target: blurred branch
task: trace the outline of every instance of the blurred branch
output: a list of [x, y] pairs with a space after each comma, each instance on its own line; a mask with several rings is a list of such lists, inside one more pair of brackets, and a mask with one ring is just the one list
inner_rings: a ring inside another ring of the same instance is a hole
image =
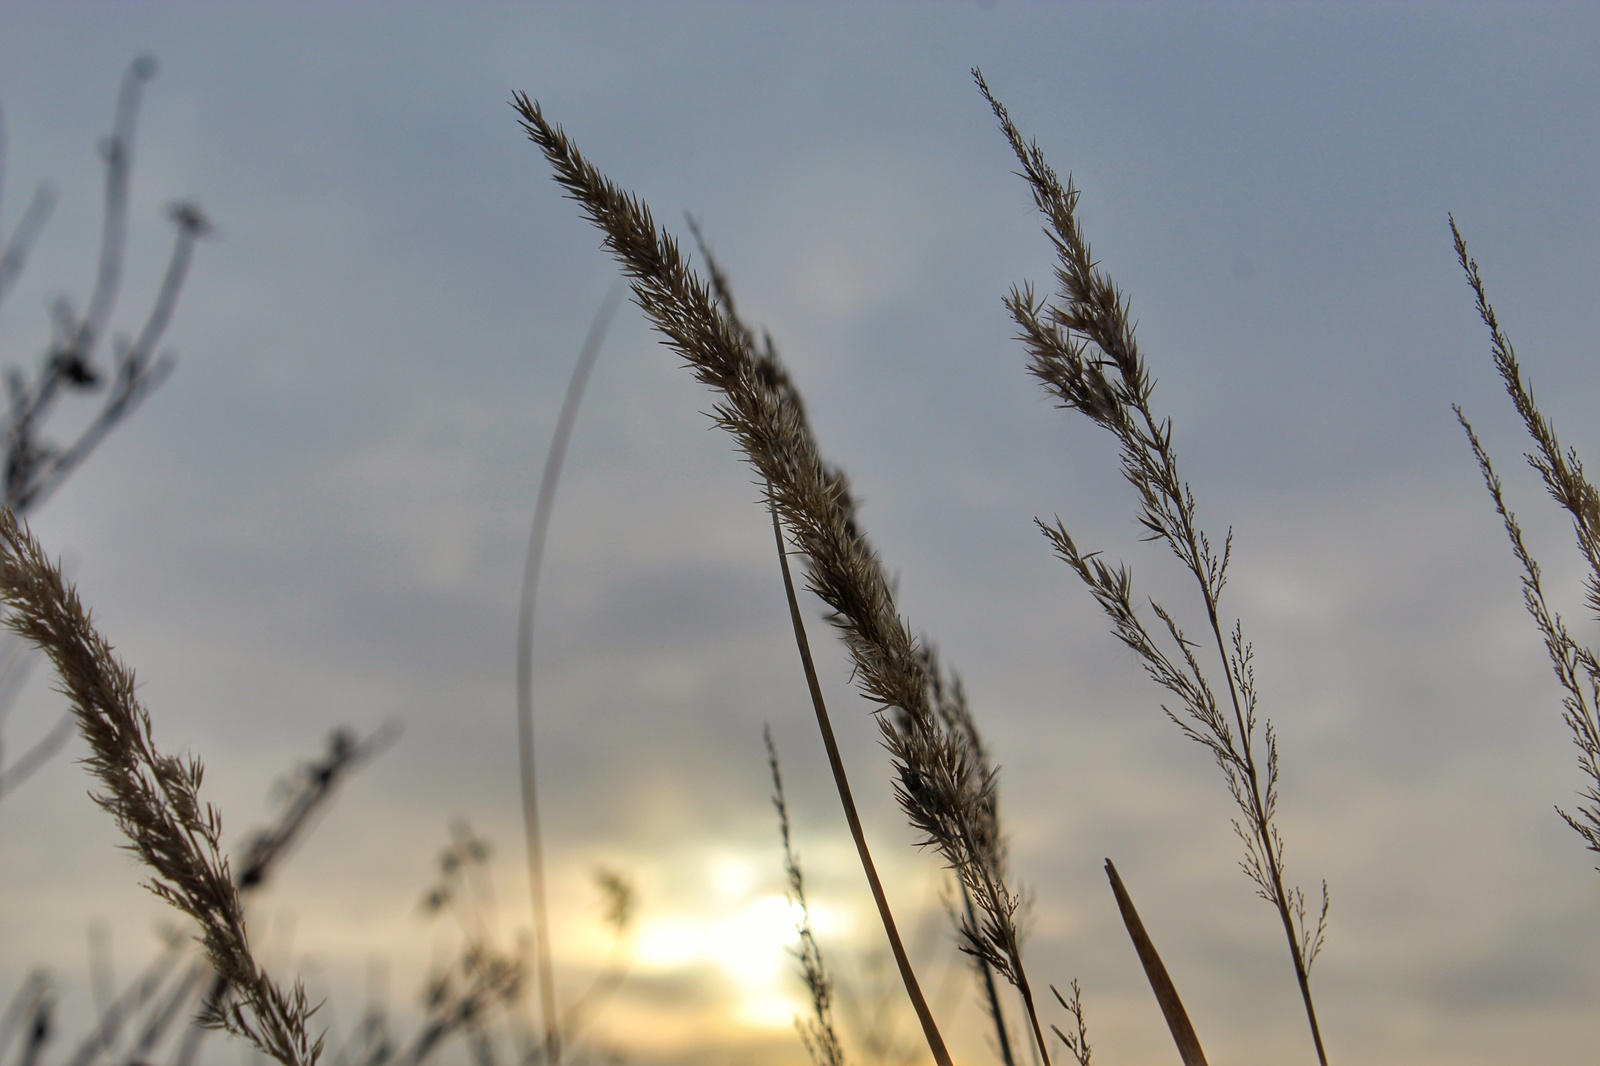
[[[485, 914], [490, 846], [463, 822], [452, 827], [450, 843], [439, 857], [440, 879], [424, 893], [422, 909], [433, 916], [446, 909], [454, 914], [462, 934], [462, 947], [452, 963], [429, 978], [423, 994], [424, 1021], [409, 1043], [394, 1057], [401, 1066], [419, 1066], [439, 1051], [448, 1039], [461, 1034], [468, 1042], [478, 1066], [493, 1066], [495, 1058], [486, 1024], [500, 1011], [511, 1006], [523, 994], [527, 973], [526, 944], [519, 950], [504, 950], [496, 945], [493, 931], [498, 923]], [[524, 1057], [530, 1061], [537, 1057], [535, 1052]]]
[[60, 750], [73, 734], [74, 720], [71, 711], [64, 711], [45, 735], [7, 767], [0, 771], [0, 800], [2, 800], [18, 787]]
[[48, 974], [40, 968], [29, 973], [0, 1018], [0, 1061], [5, 1055], [15, 1037], [17, 1029], [25, 1017], [31, 1019], [37, 1012], [39, 1003], [50, 994], [50, 980]]
[[138, 978], [101, 1009], [94, 1028], [79, 1044], [75, 1053], [68, 1061], [68, 1066], [88, 1066], [103, 1054], [109, 1055], [125, 1023], [151, 1000], [187, 953], [190, 946], [189, 939], [174, 931], [169, 933], [163, 950], [145, 968]]
[[[0, 303], [6, 298], [25, 265], [26, 259], [50, 215], [57, 200], [54, 191], [49, 185], [41, 185], [35, 192], [10, 237], [0, 244]], [[2, 113], [0, 116], [0, 189], [3, 189], [7, 142]]]
[[[364, 739], [358, 739], [348, 730], [338, 729], [329, 735], [326, 755], [297, 767], [289, 781], [278, 786], [286, 793], [283, 811], [276, 823], [255, 832], [246, 846], [234, 880], [241, 896], [246, 898], [261, 888], [318, 815], [326, 809], [343, 780], [362, 764], [391, 745], [401, 732], [398, 722], [391, 720]], [[227, 977], [214, 972], [203, 999], [202, 1017], [221, 1011], [231, 989]], [[187, 1031], [176, 1060], [177, 1066], [191, 1066], [208, 1029], [196, 1024]]]
[[636, 903], [636, 888], [626, 875], [604, 867], [598, 867], [594, 872], [594, 880], [601, 893], [604, 904], [604, 921], [613, 930], [613, 942], [607, 961], [588, 988], [573, 1001], [562, 1015], [560, 1035], [564, 1047], [575, 1047], [579, 1036], [602, 1007], [621, 989], [631, 967], [633, 919]]
[[[137, 404], [164, 381], [173, 364], [170, 356], [155, 354], [172, 316], [191, 261], [194, 243], [212, 228], [202, 211], [192, 203], [176, 203], [168, 211], [177, 228], [176, 242], [158, 293], [135, 340], [115, 343], [111, 381], [100, 411], [71, 445], [59, 446], [42, 439], [42, 427], [63, 392], [94, 392], [105, 384], [105, 375], [95, 362], [95, 353], [106, 334], [122, 283], [135, 130], [143, 87], [156, 73], [155, 59], [141, 55], [126, 70], [118, 94], [112, 132], [100, 145], [105, 169], [102, 228], [94, 285], [85, 312], [80, 318], [64, 297], [55, 304], [55, 339], [32, 380], [13, 366], [6, 371], [7, 409], [1, 423], [5, 439], [4, 502], [19, 514], [43, 501]], [[0, 300], [11, 290], [54, 203], [54, 194], [41, 187], [0, 253]]]

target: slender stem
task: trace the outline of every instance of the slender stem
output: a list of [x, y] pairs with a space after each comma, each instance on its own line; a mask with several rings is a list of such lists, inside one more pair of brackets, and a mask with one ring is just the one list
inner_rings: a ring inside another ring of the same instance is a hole
[[1255, 833], [1266, 859], [1274, 896], [1273, 901], [1284, 929], [1320, 1066], [1327, 1066], [1327, 1058], [1309, 984], [1309, 974], [1291, 912], [1277, 849], [1273, 846], [1267, 813], [1261, 796], [1258, 777], [1252, 753], [1251, 739], [1242, 710], [1233, 669], [1227, 654], [1213, 591], [1203, 578], [1201, 582], [1211, 627], [1221, 660], [1241, 738]]
[[[1005, 1066], [1015, 1066], [1014, 1056], [992, 968], [984, 958], [977, 956], [976, 961], [983, 983], [985, 996], [995, 1027], [999, 1049]], [[976, 929], [977, 921], [971, 894], [964, 881], [958, 879], [968, 923]]]
[[128, 986], [98, 1013], [96, 1022], [88, 1035], [81, 1041], [73, 1055], [65, 1060], [66, 1066], [90, 1066], [103, 1056], [111, 1058], [114, 1043], [132, 1014], [154, 998], [157, 991], [185, 956], [189, 943], [185, 936], [169, 940], [162, 950]]
[[768, 482], [769, 501], [778, 553], [794, 633], [823, 741], [847, 821], [905, 988], [920, 1022], [937, 1066], [954, 1066], [914, 974], [889, 906], [866, 841], [814, 667], [788, 564], [786, 547], [775, 504], [770, 499], [771, 486]]
[[1030, 986], [1025, 973], [1019, 965], [1017, 969], [1017, 986], [1023, 998], [1037, 1046], [1045, 1066], [1051, 1066], [1051, 1063]]
[[1253, 756], [1252, 722], [1245, 716], [1234, 669], [1226, 648], [1218, 605], [1221, 579], [1206, 566], [1208, 557], [1202, 550], [1203, 538], [1193, 521], [1191, 507], [1185, 499], [1172, 454], [1163, 443], [1167, 437], [1142, 398], [1134, 405], [1146, 425], [1146, 439], [1153, 441], [1162, 466], [1158, 480], [1171, 504], [1179, 525], [1177, 542], [1185, 546], [1180, 556], [1199, 584], [1240, 738], [1241, 753], [1238, 757], [1246, 782], [1253, 833], [1259, 843], [1271, 883], [1272, 903], [1278, 912], [1285, 934], [1320, 1066], [1328, 1064], [1309, 984], [1309, 975], [1283, 879], [1278, 850], [1274, 845], [1269, 818]]
[[531, 904], [535, 929], [536, 961], [546, 1053], [546, 1066], [560, 1066], [560, 1020], [555, 1000], [550, 925], [546, 895], [535, 774], [532, 697], [532, 661], [535, 608], [540, 568], [558, 479], [582, 395], [621, 296], [620, 286], [611, 288], [594, 318], [570, 379], [540, 482], [524, 573], [517, 644], [516, 677], [520, 781]]
[[157, 72], [154, 58], [142, 56], [133, 61], [125, 73], [119, 90], [112, 133], [104, 143], [106, 174], [101, 244], [95, 285], [83, 318], [70, 342], [73, 355], [87, 362], [102, 337], [120, 286], [124, 250], [135, 125], [143, 86]]
[[0, 249], [0, 301], [4, 300], [20, 275], [30, 253], [56, 202], [56, 194], [47, 185], [37, 189], [7, 242]]

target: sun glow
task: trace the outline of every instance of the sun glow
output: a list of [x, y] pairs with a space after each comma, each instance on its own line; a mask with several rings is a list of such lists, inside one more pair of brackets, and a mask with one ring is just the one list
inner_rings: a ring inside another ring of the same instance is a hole
[[[727, 1017], [740, 1026], [764, 1029], [788, 1029], [796, 1015], [807, 1009], [797, 971], [794, 951], [798, 946], [802, 909], [779, 892], [759, 892], [758, 880], [749, 864], [729, 858], [714, 863], [707, 878], [708, 895], [694, 911], [665, 914], [643, 920], [638, 933], [636, 961], [640, 969], [665, 974], [698, 969], [714, 973], [736, 992]], [[847, 933], [850, 923], [830, 908], [812, 908], [811, 925], [820, 935]]]
[[758, 898], [720, 914], [668, 916], [646, 921], [639, 931], [638, 962], [646, 968], [661, 970], [676, 969], [699, 962], [712, 962], [730, 978], [742, 985], [768, 982], [783, 972], [790, 957], [789, 949], [797, 944], [800, 909], [782, 896], [774, 894]]

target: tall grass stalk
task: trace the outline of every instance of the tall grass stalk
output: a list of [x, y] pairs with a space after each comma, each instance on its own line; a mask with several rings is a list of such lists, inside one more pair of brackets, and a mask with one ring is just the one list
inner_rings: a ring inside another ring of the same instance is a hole
[[771, 510], [774, 534], [792, 627], [825, 750], [850, 832], [901, 978], [938, 1066], [951, 1066], [950, 1056], [913, 970], [869, 849], [821, 690], [794, 587], [777, 508], [773, 503]]
[[[856, 521], [856, 506], [843, 473], [821, 460], [798, 395], [769, 342], [758, 352], [751, 332], [719, 307], [709, 287], [691, 270], [673, 239], [659, 233], [647, 207], [596, 170], [527, 96], [513, 100], [529, 137], [544, 153], [559, 183], [603, 233], [603, 242], [630, 278], [635, 298], [672, 349], [684, 357], [699, 380], [720, 394], [712, 418], [734, 437], [742, 454], [767, 485], [767, 500], [808, 566], [808, 589], [823, 600], [851, 658], [857, 686], [872, 704], [896, 777], [896, 797], [908, 820], [971, 891], [980, 920], [963, 928], [964, 949], [982, 956], [1021, 992], [1043, 1062], [1050, 1062], [1023, 962], [1016, 917], [1023, 900], [996, 876], [999, 841], [992, 839], [983, 812], [997, 784], [994, 775], [983, 776], [962, 739], [944, 729], [928, 700], [928, 685], [909, 626], [896, 610], [886, 573]], [[925, 1004], [912, 997], [937, 1062], [949, 1060]]]
[[[1527, 549], [1520, 525], [1505, 501], [1502, 483], [1494, 470], [1489, 455], [1458, 405], [1454, 407], [1455, 415], [1466, 434], [1494, 506], [1502, 520], [1515, 557], [1521, 567], [1524, 604], [1539, 631], [1562, 690], [1563, 719], [1579, 752], [1579, 766], [1585, 780], [1576, 814], [1557, 806], [1557, 814], [1579, 835], [1590, 853], [1600, 853], [1600, 661], [1592, 649], [1575, 641], [1560, 614], [1546, 601], [1540, 566]], [[1571, 518], [1578, 547], [1589, 568], [1584, 583], [1586, 606], [1600, 617], [1600, 494], [1587, 478], [1576, 450], [1562, 448], [1552, 423], [1538, 408], [1510, 341], [1505, 335], [1487, 298], [1478, 263], [1469, 256], [1465, 241], [1452, 215], [1449, 222], [1457, 258], [1475, 298], [1477, 312], [1490, 334], [1492, 359], [1510, 399], [1537, 447], [1524, 458], [1539, 475], [1548, 493]]]
[[[793, 589], [780, 528], [774, 513], [775, 533], [792, 623], [830, 766], [849, 824], [891, 944], [891, 952], [905, 982], [916, 982], [885, 897], [878, 886], [877, 874], [861, 830], [848, 781], [819, 686], [815, 682], [815, 670]], [[948, 685], [940, 671], [936, 653], [925, 637], [916, 652], [927, 684], [929, 702], [955, 742], [964, 746], [971, 762], [982, 779], [991, 782], [995, 775], [967, 704], [959, 677], [952, 674]], [[728, 278], [718, 263], [696, 218], [686, 214], [686, 221], [703, 262], [718, 309], [738, 332], [749, 350], [755, 352], [755, 331], [740, 317]], [[981, 856], [988, 866], [991, 880], [1005, 882], [1004, 840], [999, 827], [997, 790], [992, 787], [973, 813], [982, 830], [978, 837], [990, 843]], [[994, 977], [994, 968], [982, 952], [968, 952], [983, 980], [987, 1004], [995, 1028], [1004, 1066], [1014, 1066], [1014, 1056]], [[979, 928], [979, 919], [967, 881], [956, 878], [964, 906], [955, 923], [964, 947], [974, 939], [968, 932]], [[779, 365], [771, 335], [763, 335], [764, 358], [774, 366]]]
[[113, 817], [134, 852], [150, 870], [149, 890], [196, 921], [208, 962], [237, 993], [237, 1001], [208, 1005], [201, 1022], [239, 1034], [285, 1066], [314, 1066], [323, 1045], [307, 1028], [314, 1009], [299, 982], [286, 993], [267, 975], [252, 955], [239, 889], [220, 850], [220, 814], [198, 798], [203, 772], [199, 760], [162, 755], [153, 742], [149, 716], [136, 698], [134, 675], [113, 653], [111, 645], [92, 624], [89, 614], [30, 532], [9, 509], [0, 509], [0, 601], [7, 607], [3, 623], [37, 646], [53, 664], [90, 752], [84, 763], [102, 787], [92, 798]]
[[[769, 480], [765, 487], [791, 626], [817, 724], [841, 806], [899, 975], [937, 1063], [949, 1063], [948, 1052], [909, 957], [868, 844], [819, 681], [795, 590], [782, 525]], [[763, 335], [763, 347], [758, 356], [754, 330], [740, 317], [729, 280], [719, 265], [697, 220], [686, 212], [685, 219], [708, 274], [708, 290], [722, 318], [734, 332], [745, 357], [764, 366], [791, 403], [799, 409], [800, 397], [778, 360], [771, 335]], [[817, 1028], [801, 1027], [801, 1036], [817, 1066], [839, 1066], [822, 1060], [842, 1057], [843, 1049], [832, 1026], [831, 983], [817, 984], [822, 977], [820, 952], [814, 960], [802, 954], [802, 976], [812, 996]], [[786, 855], [790, 856], [786, 802], [779, 810]], [[781, 782], [772, 750], [774, 784], [781, 799]], [[793, 866], [791, 885], [798, 885], [798, 866]]]
[[791, 826], [776, 746], [769, 727], [764, 727], [763, 734], [773, 786], [772, 801], [778, 817], [784, 853], [784, 867], [789, 887], [789, 900], [801, 910], [797, 930], [801, 945], [796, 953], [801, 964], [802, 974], [812, 1001], [813, 1017], [803, 1021], [796, 1018], [796, 1027], [814, 1066], [847, 1066], [847, 1059], [833, 1021], [833, 983], [819, 945], [811, 928], [809, 907], [805, 892], [803, 872], [792, 842]]
[[1183, 733], [1212, 752], [1241, 816], [1232, 823], [1246, 850], [1242, 869], [1280, 918], [1319, 1063], [1327, 1060], [1310, 986], [1310, 970], [1323, 941], [1329, 896], [1324, 881], [1322, 909], [1314, 926], [1308, 922], [1304, 892], [1288, 886], [1284, 871], [1284, 843], [1275, 823], [1279, 766], [1276, 736], [1270, 720], [1258, 724], [1252, 651], [1239, 623], [1224, 624], [1220, 602], [1231, 552], [1231, 528], [1219, 555], [1197, 523], [1195, 497], [1179, 475], [1170, 422], [1152, 411], [1153, 384], [1138, 348], [1126, 298], [1095, 262], [1076, 217], [1077, 189], [1061, 182], [1035, 142], [1027, 142], [976, 69], [972, 72], [1020, 165], [1057, 256], [1058, 292], [1053, 302], [1037, 298], [1030, 284], [1014, 288], [1005, 301], [1031, 359], [1029, 370], [1064, 407], [1084, 414], [1118, 440], [1123, 475], [1138, 493], [1144, 538], [1166, 544], [1195, 580], [1226, 691], [1227, 711], [1220, 705], [1198, 655], [1200, 644], [1187, 638], [1171, 612], [1153, 600], [1149, 603], [1168, 639], [1159, 643], [1134, 610], [1131, 571], [1124, 565], [1110, 566], [1095, 552], [1082, 552], [1061, 521], [1037, 523], [1060, 557], [1078, 574], [1111, 622], [1114, 634], [1140, 656], [1149, 675], [1181, 701], [1183, 714], [1162, 708]]
[[536, 784], [532, 684], [534, 626], [539, 578], [559, 476], [586, 385], [621, 297], [620, 289], [614, 287], [605, 297], [592, 322], [569, 381], [540, 480], [524, 570], [516, 647], [516, 699], [521, 807], [524, 820], [525, 846], [535, 943], [535, 959], [547, 1064], [559, 1066], [561, 1055], [561, 1028], [555, 995], [552, 955], [552, 929], [548, 909]]
[[[948, 731], [964, 744], [980, 777], [992, 781], [996, 772], [970, 710], [960, 677], [953, 672], [946, 678], [933, 645], [924, 639], [919, 654], [929, 686], [929, 699]], [[995, 1029], [997, 1049], [1003, 1066], [1015, 1066], [1015, 1058], [1001, 1000], [995, 979], [995, 968], [983, 953], [975, 953], [970, 956], [980, 979], [986, 1006]], [[1000, 828], [997, 789], [990, 789], [976, 812], [982, 827], [982, 838], [991, 842], [982, 857], [990, 869], [990, 877], [1003, 883], [1006, 878], [1006, 857], [1005, 840]], [[979, 922], [972, 894], [965, 881], [958, 879], [962, 908], [961, 916], [966, 924], [957, 928], [976, 928]]]

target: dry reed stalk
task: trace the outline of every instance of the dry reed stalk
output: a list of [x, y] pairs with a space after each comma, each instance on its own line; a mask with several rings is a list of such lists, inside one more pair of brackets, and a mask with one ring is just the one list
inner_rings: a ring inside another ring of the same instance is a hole
[[607, 294], [593, 320], [570, 378], [540, 480], [524, 570], [516, 650], [516, 685], [520, 794], [524, 824], [526, 857], [535, 940], [536, 973], [541, 1006], [546, 1062], [552, 1066], [559, 1066], [561, 1055], [561, 1030], [555, 994], [552, 957], [552, 929], [548, 911], [536, 783], [532, 691], [533, 640], [539, 577], [559, 477], [585, 388], [620, 298], [620, 292], [614, 289]]
[[[808, 566], [808, 588], [832, 609], [829, 617], [849, 650], [857, 685], [872, 704], [895, 770], [897, 799], [910, 821], [971, 891], [980, 918], [964, 930], [964, 948], [983, 957], [1021, 991], [1043, 1061], [1050, 1061], [1021, 957], [1016, 915], [1022, 900], [993, 875], [981, 812], [996, 780], [980, 773], [963, 741], [944, 730], [928, 700], [928, 686], [909, 627], [898, 614], [880, 561], [859, 529], [846, 477], [820, 458], [798, 395], [768, 340], [759, 350], [752, 332], [717, 302], [712, 289], [689, 268], [674, 239], [658, 232], [648, 208], [596, 170], [526, 94], [513, 99], [529, 138], [544, 152], [558, 182], [604, 234], [603, 242], [629, 277], [636, 300], [672, 348], [686, 359], [698, 379], [721, 394], [712, 419], [734, 437], [743, 455], [767, 485], [768, 501]], [[948, 1063], [948, 1054], [906, 964], [901, 971], [937, 1062]]]
[[1170, 420], [1155, 417], [1151, 406], [1153, 385], [1137, 345], [1126, 299], [1108, 276], [1098, 270], [1075, 214], [1078, 191], [1068, 182], [1064, 187], [1035, 142], [1026, 142], [977, 69], [974, 77], [1017, 158], [1058, 258], [1056, 302], [1037, 299], [1030, 284], [1014, 288], [1005, 301], [1031, 359], [1029, 370], [1064, 407], [1082, 412], [1119, 442], [1123, 475], [1139, 495], [1145, 539], [1164, 542], [1196, 581], [1227, 692], [1228, 711], [1222, 710], [1196, 654], [1199, 645], [1186, 637], [1171, 613], [1153, 600], [1150, 604], [1177, 655], [1164, 651], [1134, 611], [1131, 574], [1125, 565], [1109, 566], [1094, 552], [1081, 552], [1063, 524], [1037, 523], [1060, 557], [1077, 572], [1112, 623], [1113, 633], [1139, 655], [1150, 676], [1182, 701], [1184, 716], [1162, 708], [1183, 733], [1212, 752], [1243, 819], [1233, 825], [1247, 851], [1240, 867], [1279, 914], [1319, 1062], [1327, 1061], [1309, 982], [1310, 968], [1323, 942], [1328, 898], [1324, 881], [1322, 910], [1314, 927], [1308, 924], [1304, 892], [1287, 887], [1283, 867], [1284, 842], [1275, 824], [1278, 778], [1277, 741], [1270, 720], [1260, 723], [1266, 763], [1257, 758], [1256, 692], [1251, 650], [1237, 622], [1228, 634], [1219, 609], [1231, 548], [1231, 529], [1218, 556], [1196, 521], [1195, 499], [1177, 470]]
[[[804, 628], [794, 597], [781, 534], [774, 515], [779, 554], [793, 625], [821, 731], [844, 808], [887, 929], [890, 933], [892, 951], [904, 974], [911, 970], [877, 881], [877, 875], [859, 827], [842, 761], [838, 758], [827, 711], [815, 678]], [[967, 704], [960, 680], [953, 672], [945, 682], [933, 646], [924, 638], [915, 653], [928, 686], [928, 700], [954, 743], [962, 746], [981, 780], [993, 782], [995, 774]], [[967, 881], [957, 877], [964, 906], [960, 915], [953, 915], [959, 939], [980, 975], [1004, 1066], [1015, 1066], [1010, 1038], [994, 979], [994, 968], [984, 953], [967, 947], [979, 941], [980, 922]], [[981, 845], [971, 849], [992, 883], [1003, 885], [1007, 882], [1005, 848], [998, 817], [998, 790], [992, 786], [972, 809], [973, 839]], [[740, 317], [730, 285], [694, 216], [686, 214], [686, 221], [709, 276], [709, 286], [718, 308], [738, 333], [749, 351], [755, 352], [755, 331]], [[763, 335], [762, 358], [775, 367], [780, 366], [770, 333]], [[782, 379], [798, 404], [799, 397], [785, 375]]]
[[133, 851], [154, 873], [146, 887], [200, 924], [200, 939], [212, 968], [236, 990], [238, 1002], [217, 1006], [201, 1022], [241, 1035], [286, 1066], [314, 1066], [323, 1043], [309, 1035], [307, 1025], [313, 1010], [300, 983], [286, 993], [264, 972], [251, 953], [239, 890], [218, 847], [221, 830], [219, 811], [199, 800], [202, 769], [197, 759], [165, 756], [155, 748], [148, 714], [136, 698], [133, 672], [116, 658], [108, 641], [95, 629], [87, 611], [29, 531], [9, 509], [0, 509], [0, 601], [7, 607], [4, 623], [41, 649], [54, 666], [90, 752], [84, 763], [103, 788], [92, 798], [112, 815]]
[[[773, 502], [773, 488], [768, 481], [765, 494], [773, 521], [773, 540], [778, 550], [778, 569], [784, 583], [784, 598], [789, 606], [789, 619], [822, 745], [840, 805], [875, 907], [901, 982], [936, 1061], [947, 1061], [948, 1053], [907, 952], [867, 840], [834, 729], [822, 691], [797, 598], [778, 507]], [[801, 396], [780, 363], [770, 334], [763, 336], [763, 349], [758, 356], [754, 332], [740, 316], [729, 284], [693, 214], [684, 215], [710, 277], [709, 290], [718, 310], [738, 340], [745, 358], [764, 366], [774, 386], [804, 419]], [[799, 1035], [811, 1055], [816, 1056], [821, 1048], [815, 1047], [804, 1028]], [[842, 1049], [834, 1036], [831, 1051], [842, 1056]], [[811, 987], [811, 975], [808, 971], [805, 982]]]
[[776, 747], [769, 727], [764, 727], [763, 733], [773, 785], [772, 803], [778, 815], [790, 901], [800, 908], [801, 917], [797, 927], [801, 947], [795, 953], [800, 961], [802, 976], [811, 998], [813, 1013], [812, 1019], [795, 1018], [795, 1026], [814, 1066], [846, 1066], [847, 1059], [833, 1022], [833, 982], [827, 971], [823, 956], [810, 925], [809, 908], [805, 893], [803, 873], [792, 843], [791, 827]]
[[[1457, 418], [1465, 431], [1497, 514], [1501, 517], [1514, 555], [1521, 567], [1524, 604], [1539, 631], [1562, 690], [1563, 718], [1579, 751], [1579, 767], [1586, 778], [1576, 816], [1557, 805], [1557, 813], [1583, 840], [1587, 850], [1600, 854], [1600, 662], [1591, 648], [1579, 644], [1570, 634], [1560, 614], [1549, 606], [1543, 590], [1541, 568], [1525, 545], [1520, 525], [1504, 499], [1502, 485], [1484, 448], [1459, 406], [1453, 407]], [[1539, 475], [1549, 495], [1570, 515], [1578, 547], [1589, 567], [1584, 584], [1586, 606], [1600, 616], [1600, 494], [1586, 477], [1576, 450], [1562, 448], [1552, 423], [1539, 411], [1509, 339], [1504, 335], [1487, 297], [1477, 262], [1468, 255], [1467, 246], [1452, 216], [1449, 221], [1457, 257], [1473, 292], [1478, 313], [1490, 333], [1492, 358], [1507, 392], [1537, 448], [1524, 458]]]
[[868, 846], [820, 687], [794, 588], [781, 526], [776, 507], [771, 505], [773, 528], [791, 622], [818, 725], [845, 817], [906, 992], [923, 1027], [925, 1036], [939, 1066], [952, 1066], [949, 1056], [911, 965]]

